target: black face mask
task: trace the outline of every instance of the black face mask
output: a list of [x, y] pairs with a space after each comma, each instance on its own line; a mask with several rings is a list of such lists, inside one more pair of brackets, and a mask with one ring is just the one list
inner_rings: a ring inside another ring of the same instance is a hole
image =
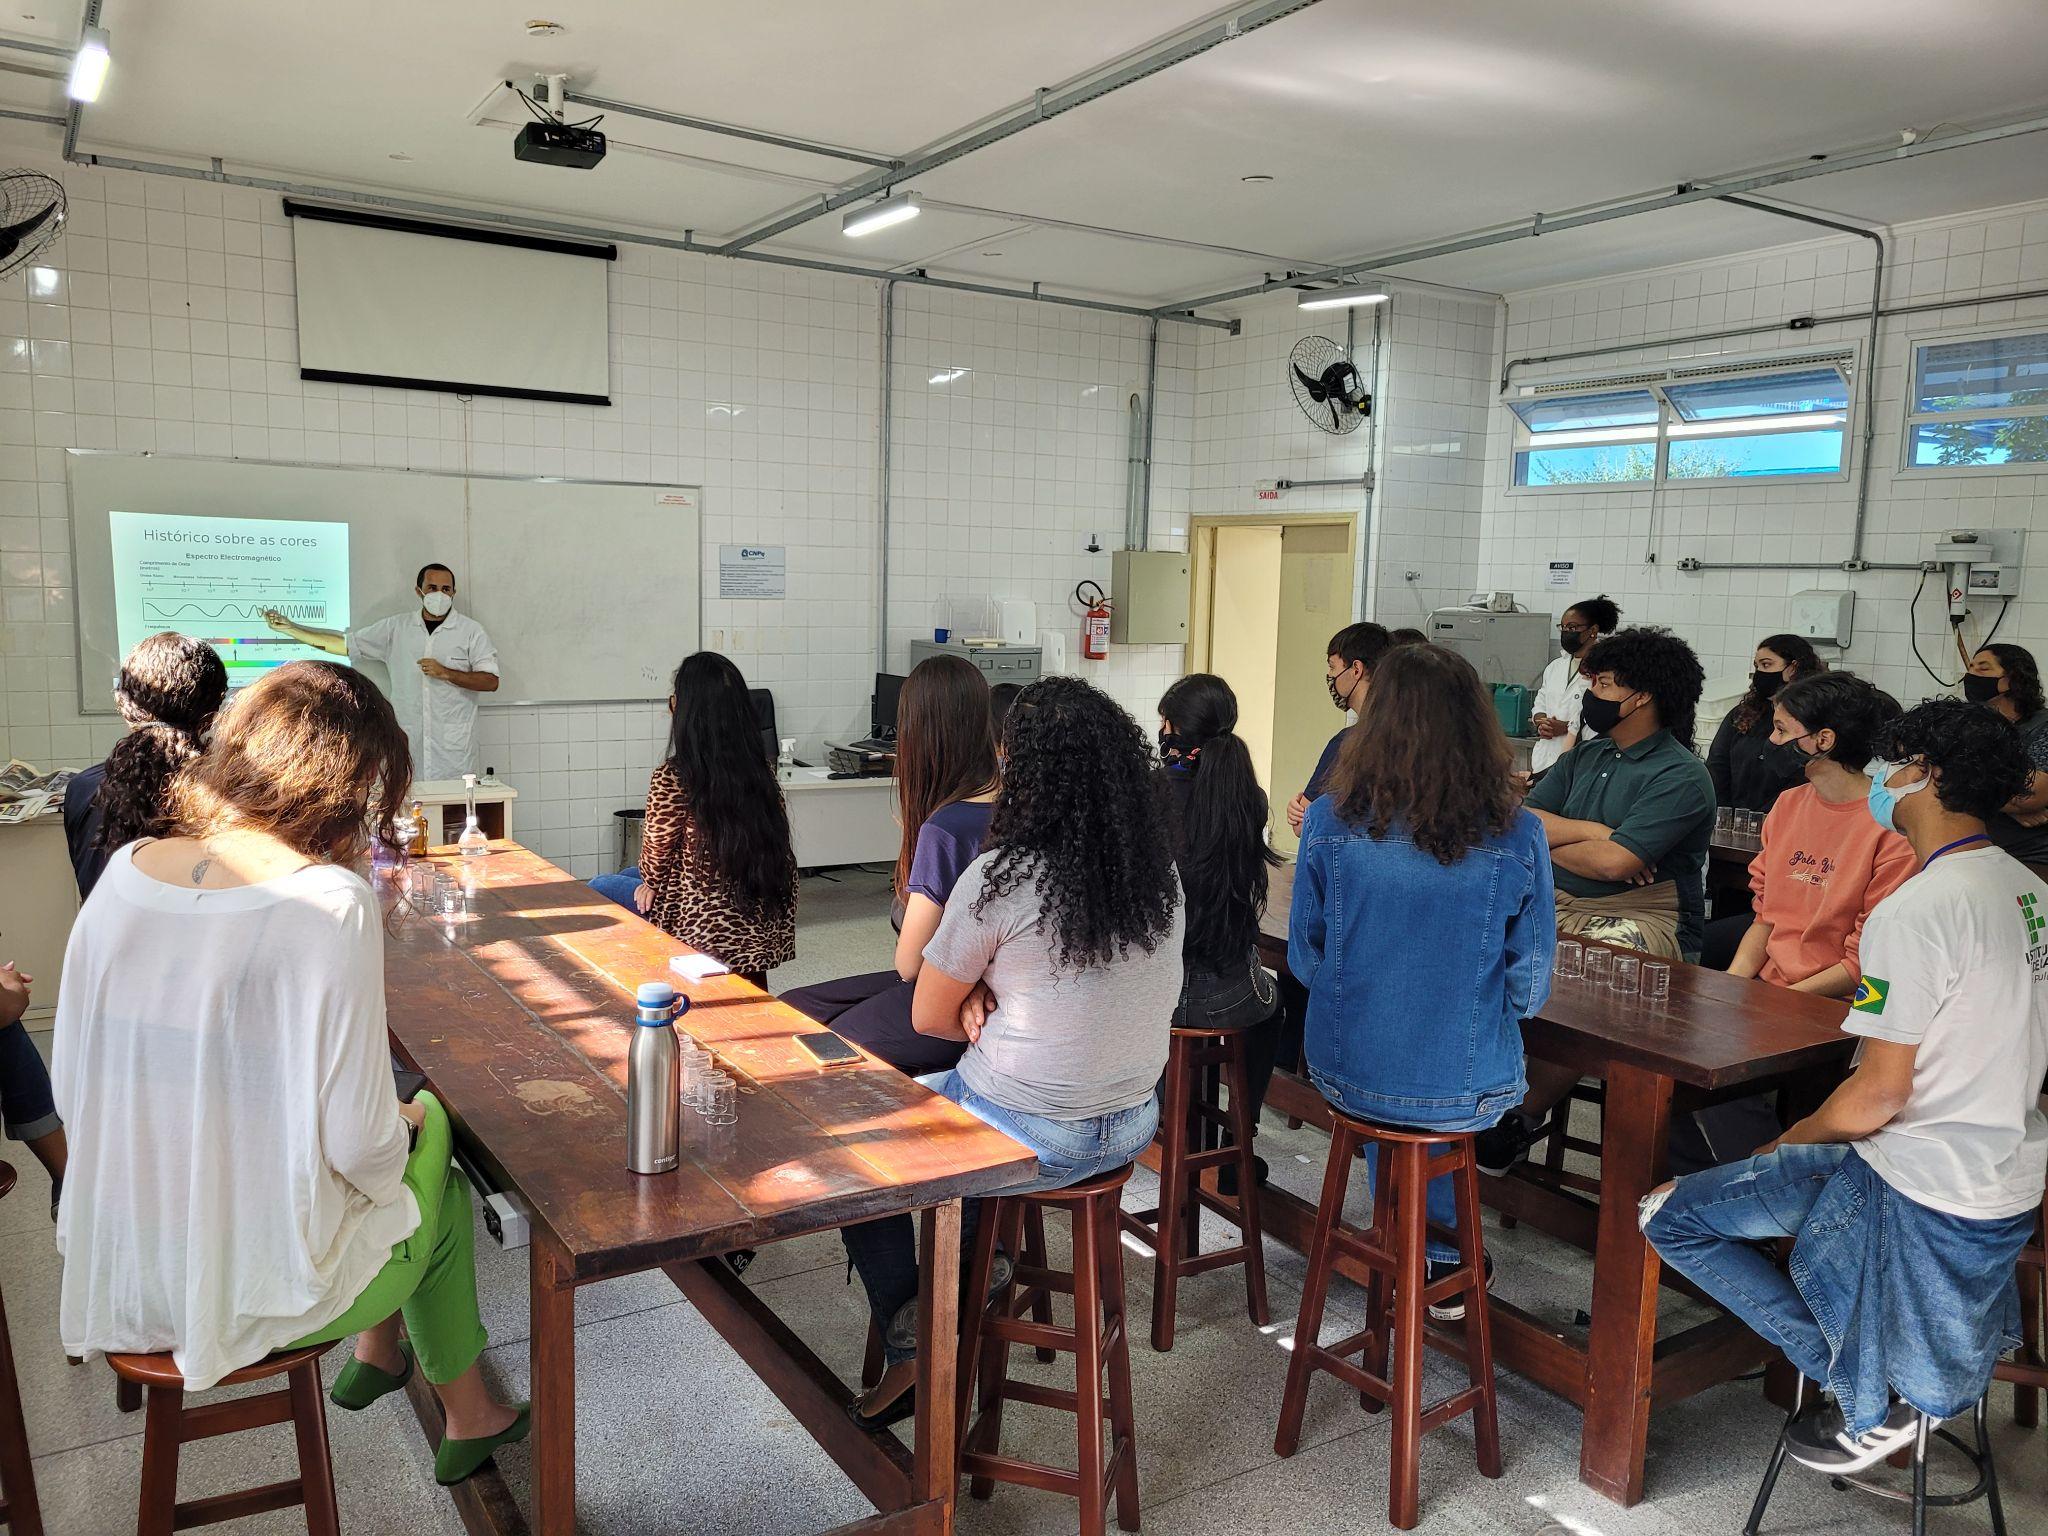
[[1560, 645], [1565, 655], [1577, 655], [1584, 647], [1588, 638], [1587, 632], [1581, 630], [1577, 631], [1561, 630], [1559, 634]]
[[1752, 691], [1761, 699], [1769, 700], [1781, 688], [1785, 680], [1783, 671], [1773, 672], [1754, 671], [1752, 675]]
[[1969, 702], [1981, 705], [1989, 705], [1999, 697], [2000, 678], [1967, 673], [1962, 680], [1964, 695]]
[[1589, 691], [1583, 699], [1581, 717], [1584, 728], [1596, 735], [1606, 736], [1625, 719], [1623, 701], [1611, 700]]
[[1799, 743], [1813, 738], [1818, 733], [1808, 733], [1807, 735], [1772, 744], [1772, 750], [1784, 771], [1802, 770], [1809, 764], [1824, 755], [1820, 750], [1809, 751]]
[[1185, 738], [1171, 731], [1161, 730], [1157, 738], [1161, 759], [1170, 765], [1178, 764], [1186, 754], [1186, 745]]

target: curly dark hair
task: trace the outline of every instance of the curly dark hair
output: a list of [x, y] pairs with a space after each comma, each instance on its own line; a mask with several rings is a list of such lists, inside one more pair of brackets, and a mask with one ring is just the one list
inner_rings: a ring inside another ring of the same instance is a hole
[[1924, 700], [1880, 731], [1874, 744], [1876, 755], [1889, 762], [1923, 761], [1935, 776], [1933, 793], [1943, 807], [1957, 814], [1987, 820], [2028, 787], [2032, 768], [2025, 742], [2017, 727], [1995, 712], [1950, 696]]
[[1187, 908], [1185, 949], [1189, 955], [1219, 969], [1241, 961], [1254, 942], [1269, 895], [1269, 868], [1282, 862], [1264, 841], [1269, 807], [1246, 744], [1235, 732], [1239, 711], [1236, 696], [1224, 678], [1198, 672], [1179, 679], [1162, 696], [1157, 710], [1183, 743], [1180, 767], [1167, 770], [1180, 775], [1176, 853]]
[[[1759, 642], [1757, 649], [1772, 652], [1796, 674], [1794, 680], [1801, 680], [1826, 672], [1827, 665], [1807, 640], [1800, 636], [1784, 633], [1769, 636]], [[1732, 717], [1735, 730], [1746, 735], [1762, 720], [1769, 717], [1770, 704], [1756, 689], [1753, 683], [1736, 706]]]
[[1586, 622], [1597, 628], [1603, 635], [1612, 634], [1620, 627], [1621, 609], [1603, 593], [1592, 598], [1576, 601], [1565, 610], [1566, 617], [1575, 612]]
[[1020, 694], [1005, 723], [1003, 778], [984, 847], [993, 853], [972, 909], [979, 916], [990, 902], [1031, 881], [1038, 888], [1040, 921], [1062, 969], [1109, 964], [1135, 947], [1149, 954], [1168, 938], [1180, 900], [1165, 787], [1155, 770], [1151, 745], [1135, 721], [1109, 697], [1081, 679], [1055, 675], [1031, 684]]
[[1863, 679], [1845, 672], [1825, 672], [1788, 683], [1771, 701], [1777, 709], [1813, 736], [1824, 729], [1834, 731], [1835, 743], [1826, 755], [1845, 768], [1861, 772], [1872, 756], [1876, 735], [1899, 716], [1902, 708], [1894, 698]]
[[2044, 708], [2044, 691], [2040, 672], [2034, 656], [2024, 647], [2006, 643], [1997, 643], [1982, 646], [1978, 654], [1989, 654], [1998, 662], [2007, 681], [2006, 696], [2022, 721]]
[[1394, 648], [1379, 664], [1358, 727], [1346, 734], [1329, 790], [1339, 817], [1380, 841], [1398, 828], [1445, 867], [1457, 863], [1474, 845], [1507, 829], [1521, 803], [1513, 782], [1513, 757], [1487, 689], [1468, 660], [1446, 647], [1428, 643]]
[[1580, 668], [1589, 678], [1608, 671], [1627, 689], [1649, 693], [1657, 707], [1660, 724], [1688, 749], [1696, 748], [1696, 713], [1706, 674], [1692, 648], [1675, 634], [1660, 626], [1636, 625], [1602, 637], [1584, 654]]
[[101, 816], [95, 847], [110, 851], [143, 837], [163, 836], [172, 828], [169, 798], [172, 777], [201, 753], [200, 738], [220, 710], [228, 689], [227, 671], [218, 654], [202, 641], [165, 631], [140, 641], [124, 660], [115, 691], [116, 704], [131, 732], [109, 750], [96, 803]]

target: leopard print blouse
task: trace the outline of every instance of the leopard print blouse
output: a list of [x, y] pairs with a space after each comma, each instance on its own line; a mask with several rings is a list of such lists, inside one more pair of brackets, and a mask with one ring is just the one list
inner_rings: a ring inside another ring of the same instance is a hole
[[707, 850], [701, 848], [682, 786], [671, 764], [665, 761], [654, 769], [646, 810], [640, 868], [650, 898], [645, 918], [666, 932], [741, 973], [764, 972], [789, 962], [795, 955], [796, 874], [792, 863], [790, 897], [778, 912], [748, 914], [712, 868]]

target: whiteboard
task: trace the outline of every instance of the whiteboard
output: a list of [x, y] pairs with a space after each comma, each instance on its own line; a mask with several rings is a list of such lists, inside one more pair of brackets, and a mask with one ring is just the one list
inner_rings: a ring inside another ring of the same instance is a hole
[[[81, 714], [112, 715], [111, 687], [119, 668], [108, 513], [115, 510], [348, 523], [352, 626], [415, 608], [415, 571], [430, 561], [449, 563], [457, 572], [458, 606], [485, 626], [499, 652], [502, 685], [485, 704], [665, 699], [676, 665], [700, 644], [701, 524], [699, 488], [473, 475], [69, 450], [67, 458], [75, 580]], [[382, 685], [388, 678], [374, 662], [363, 669]]]

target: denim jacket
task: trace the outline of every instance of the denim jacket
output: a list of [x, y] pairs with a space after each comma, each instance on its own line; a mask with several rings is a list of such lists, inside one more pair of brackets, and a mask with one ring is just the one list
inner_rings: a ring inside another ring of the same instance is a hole
[[1417, 847], [1398, 825], [1381, 842], [1339, 817], [1328, 795], [1311, 805], [1302, 829], [1289, 936], [1289, 967], [1310, 993], [1304, 1041], [1311, 1077], [1345, 1111], [1386, 1122], [1443, 1130], [1490, 1126], [1526, 1092], [1520, 1023], [1548, 998], [1556, 931], [1551, 865], [1543, 829], [1534, 814], [1519, 810], [1506, 832], [1478, 844], [1448, 868]]

